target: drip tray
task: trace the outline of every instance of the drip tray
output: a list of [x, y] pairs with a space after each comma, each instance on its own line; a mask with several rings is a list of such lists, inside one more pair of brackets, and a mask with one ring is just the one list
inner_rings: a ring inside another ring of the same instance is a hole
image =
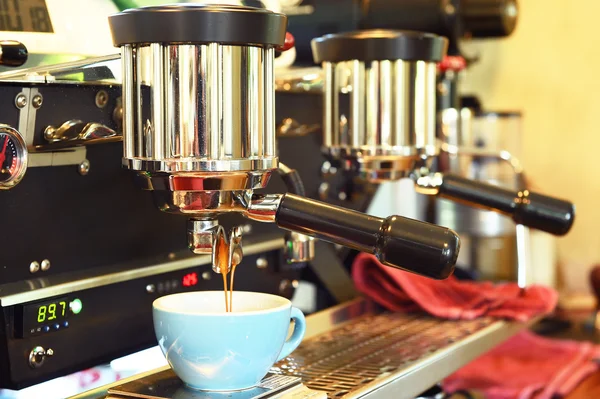
[[312, 389], [327, 392], [329, 398], [362, 397], [370, 391], [374, 391], [393, 380], [409, 373], [413, 368], [422, 366], [444, 355], [444, 349], [462, 341], [495, 323], [490, 319], [479, 319], [475, 321], [442, 321], [423, 315], [413, 315], [384, 313], [377, 315], [368, 315], [357, 319], [343, 326], [306, 341], [289, 357], [275, 366], [273, 372], [283, 375], [300, 377], [306, 386]]
[[[307, 317], [307, 337], [291, 356], [276, 364], [263, 382], [278, 381], [276, 389], [260, 389], [226, 394], [207, 393], [203, 397], [198, 391], [186, 392], [179, 390], [183, 386], [168, 367], [85, 394], [77, 395], [76, 399], [109, 398], [177, 399], [233, 398], [255, 399], [262, 398], [345, 398], [377, 398], [412, 399], [430, 388], [458, 369], [535, 322], [527, 323], [513, 323], [484, 318], [471, 321], [457, 321], [439, 320], [423, 314], [403, 314], [382, 312], [369, 301], [359, 299]], [[164, 396], [141, 395], [146, 388], [162, 378], [167, 378], [172, 385]], [[174, 393], [181, 392], [181, 397]]]

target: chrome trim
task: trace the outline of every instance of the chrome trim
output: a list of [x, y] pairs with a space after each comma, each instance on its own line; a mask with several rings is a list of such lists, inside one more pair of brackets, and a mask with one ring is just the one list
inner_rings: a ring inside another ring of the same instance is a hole
[[124, 127], [124, 157], [129, 168], [142, 171], [167, 172], [214, 172], [253, 171], [277, 168], [274, 103], [273, 72], [274, 49], [260, 47], [223, 45], [216, 43], [198, 45], [153, 43], [143, 46], [125, 45], [122, 52], [124, 77], [123, 97]]
[[298, 263], [309, 262], [313, 260], [315, 256], [315, 249], [314, 238], [295, 232], [286, 232], [285, 236], [284, 259], [289, 263]]
[[198, 255], [201, 254], [211, 254], [213, 250], [213, 237], [218, 225], [218, 221], [214, 219], [210, 220], [204, 220], [190, 219], [187, 223], [188, 247], [192, 252]]
[[277, 70], [277, 76], [275, 76], [275, 90], [278, 92], [304, 94], [322, 94], [324, 89], [324, 82], [322, 69], [318, 67], [302, 67], [300, 68], [289, 68]]
[[430, 356], [404, 369], [400, 372], [392, 374], [353, 392], [344, 398], [351, 399], [359, 398], [380, 399], [394, 398], [399, 399], [411, 399], [459, 369], [539, 320], [537, 318], [528, 323], [522, 323], [498, 321], [469, 336], [435, 352]]
[[69, 120], [57, 128], [53, 126], [47, 126], [44, 132], [44, 137], [48, 142], [47, 144], [37, 145], [32, 149], [37, 152], [46, 152], [64, 148], [68, 148], [122, 141], [122, 136], [110, 128], [100, 123], [88, 123], [78, 120]]
[[452, 155], [457, 155], [486, 157], [498, 159], [508, 162], [516, 175], [521, 175], [525, 172], [521, 161], [509, 152], [504, 150], [498, 151], [494, 151], [484, 150], [477, 148], [462, 146], [451, 145], [447, 143], [440, 142], [439, 144], [442, 151]]
[[529, 262], [530, 236], [530, 229], [518, 223], [515, 228], [516, 232], [517, 258], [517, 284], [521, 289], [525, 289], [528, 285], [527, 272]]
[[[119, 283], [136, 279], [184, 269], [195, 266], [209, 265], [212, 258], [208, 255], [197, 256], [189, 253], [189, 256], [179, 260], [169, 261], [163, 263], [122, 271], [123, 266], [115, 268], [115, 272], [85, 277], [75, 280], [72, 273], [25, 281], [28, 290], [23, 291], [23, 285], [15, 283], [0, 285], [0, 306], [5, 307], [66, 294], [73, 292]], [[247, 256], [282, 248], [284, 244], [283, 238], [255, 243], [248, 243], [243, 250]], [[57, 284], [52, 284], [52, 280], [56, 280]]]
[[[335, 159], [349, 160], [357, 164], [360, 177], [371, 181], [394, 180], [406, 177], [421, 159], [438, 155], [438, 147], [436, 143], [436, 116], [435, 101], [436, 63], [420, 61], [388, 60], [364, 62], [357, 60], [336, 63], [324, 62], [322, 66], [324, 78], [323, 143], [325, 152]], [[350, 112], [346, 123], [346, 116], [340, 114], [340, 96], [348, 93], [350, 102]]]
[[[15, 146], [17, 161], [17, 169], [15, 174], [5, 181], [0, 181], [0, 190], [8, 190], [14, 188], [24, 177], [28, 167], [28, 153], [25, 141], [19, 131], [8, 125], [0, 124], [0, 134], [3, 134], [7, 136], [6, 140], [11, 139]], [[2, 166], [0, 163], [0, 169]]]
[[[112, 61], [117, 61], [121, 58], [119, 54], [114, 54], [105, 56], [97, 57], [57, 64], [40, 66], [36, 67], [8, 71], [0, 73], [0, 80], [14, 82], [36, 82], [51, 83], [60, 80], [60, 75], [67, 75], [77, 73], [87, 68], [93, 68]], [[82, 82], [76, 81], [72, 82], [79, 84]]]
[[244, 216], [252, 220], [263, 222], [275, 222], [276, 213], [283, 196], [280, 194], [259, 195], [255, 194], [252, 198], [245, 211]]

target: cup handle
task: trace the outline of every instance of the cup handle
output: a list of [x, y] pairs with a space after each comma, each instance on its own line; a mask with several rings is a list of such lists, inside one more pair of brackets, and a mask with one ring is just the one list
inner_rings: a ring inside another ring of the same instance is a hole
[[292, 306], [291, 311], [291, 319], [294, 320], [294, 329], [292, 335], [289, 339], [285, 341], [279, 356], [277, 362], [285, 358], [291, 354], [300, 344], [305, 334], [306, 330], [306, 326], [305, 317], [303, 313], [298, 309]]

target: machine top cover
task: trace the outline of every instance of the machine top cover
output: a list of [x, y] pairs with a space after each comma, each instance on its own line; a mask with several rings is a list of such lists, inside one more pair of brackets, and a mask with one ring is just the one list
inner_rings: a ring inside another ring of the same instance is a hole
[[276, 13], [269, 10], [251, 7], [230, 5], [178, 4], [170, 5], [153, 6], [127, 10], [109, 17], [109, 22], [112, 33], [114, 45], [118, 47], [127, 44], [147, 44], [152, 43], [171, 44], [198, 44], [215, 43], [231, 45], [251, 45], [269, 47], [276, 47], [284, 45], [287, 25], [287, 17], [283, 14]]
[[433, 62], [440, 62], [446, 54], [448, 43], [446, 38], [432, 34], [413, 31], [387, 30], [361, 30], [357, 31], [325, 35], [312, 41], [313, 58], [316, 63], [329, 62], [341, 62], [353, 60], [358, 60], [364, 62], [386, 60], [424, 61]]

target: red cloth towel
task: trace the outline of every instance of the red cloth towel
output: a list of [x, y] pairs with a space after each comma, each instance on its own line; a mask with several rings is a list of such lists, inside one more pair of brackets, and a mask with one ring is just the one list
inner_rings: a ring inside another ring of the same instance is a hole
[[503, 284], [495, 285], [489, 282], [460, 281], [452, 276], [445, 280], [434, 280], [397, 269], [384, 266], [372, 255], [359, 254], [353, 264], [353, 279], [358, 290], [362, 292], [387, 309], [395, 311], [409, 311], [421, 309], [435, 316], [448, 319], [473, 319], [484, 316], [490, 316], [526, 322], [534, 316], [551, 312], [557, 304], [557, 293], [552, 289], [541, 286], [528, 287], [523, 294], [516, 284]]
[[[530, 286], [523, 293], [515, 283], [499, 284], [484, 282], [458, 281], [454, 276], [440, 282], [397, 269], [384, 266], [372, 255], [359, 254], [354, 262], [352, 273], [357, 289], [379, 304], [392, 311], [408, 311], [421, 310], [438, 317], [449, 319], [472, 319], [485, 316], [521, 321], [526, 321], [535, 316], [551, 312], [557, 304], [557, 293], [552, 289], [541, 286]], [[448, 393], [463, 389], [483, 391], [487, 399], [549, 399], [557, 395], [561, 396], [571, 391], [586, 377], [598, 369], [596, 358], [600, 357], [600, 347], [587, 343], [546, 339], [528, 331], [524, 331], [477, 359], [446, 379], [443, 384]]]
[[573, 391], [580, 382], [599, 368], [596, 361], [600, 356], [600, 347], [586, 342], [547, 339], [536, 335], [528, 331], [524, 331], [457, 371], [443, 382], [444, 391], [451, 393], [463, 389], [475, 390], [483, 393], [487, 399], [548, 399], [563, 397]]

